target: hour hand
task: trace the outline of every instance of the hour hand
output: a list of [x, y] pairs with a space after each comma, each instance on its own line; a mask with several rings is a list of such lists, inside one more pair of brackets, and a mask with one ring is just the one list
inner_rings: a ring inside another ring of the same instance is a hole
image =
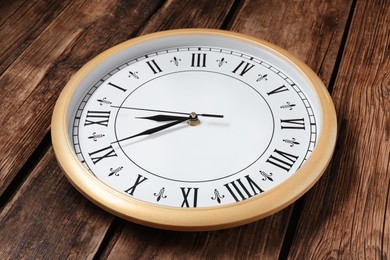
[[178, 116], [164, 115], [153, 115], [155, 116], [139, 117], [135, 117], [138, 119], [144, 119], [151, 120], [159, 122], [172, 121], [181, 120], [185, 120], [189, 118], [187, 117]]
[[174, 121], [160, 126], [149, 129], [137, 134], [124, 138], [118, 140], [111, 143], [111, 144], [116, 143], [127, 140], [137, 137], [146, 135], [150, 135], [161, 131], [168, 128], [172, 127], [181, 123], [185, 121], [190, 119], [190, 117], [184, 117], [179, 120]]

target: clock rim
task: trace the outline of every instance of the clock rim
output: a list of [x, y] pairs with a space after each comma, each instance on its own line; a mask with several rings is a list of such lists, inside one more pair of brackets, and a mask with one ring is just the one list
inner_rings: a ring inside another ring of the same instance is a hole
[[[277, 212], [291, 204], [309, 190], [318, 180], [326, 169], [332, 157], [337, 137], [337, 121], [335, 109], [331, 98], [325, 86], [316, 74], [305, 64], [282, 48], [260, 39], [239, 33], [215, 29], [177, 29], [158, 32], [134, 38], [117, 45], [103, 52], [88, 62], [72, 76], [62, 91], [57, 101], [53, 112], [51, 130], [53, 149], [59, 165], [65, 175], [75, 188], [91, 201], [107, 211], [126, 220], [145, 225], [164, 229], [194, 231], [213, 230], [227, 228], [245, 224], [264, 218]], [[171, 37], [180, 35], [210, 35], [226, 37], [262, 46], [293, 65], [307, 80], [318, 100], [322, 122], [322, 126], [316, 145], [307, 161], [290, 177], [274, 188], [259, 195], [241, 202], [226, 205], [207, 208], [181, 208], [162, 206], [141, 201], [122, 194], [100, 181], [87, 170], [78, 159], [75, 154], [68, 136], [68, 128], [66, 122], [68, 117], [67, 113], [75, 90], [80, 82], [99, 64], [109, 57], [127, 48], [163, 37]]]

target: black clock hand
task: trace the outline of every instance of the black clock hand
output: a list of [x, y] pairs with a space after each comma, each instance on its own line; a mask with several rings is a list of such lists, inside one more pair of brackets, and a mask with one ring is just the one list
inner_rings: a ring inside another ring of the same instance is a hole
[[126, 140], [136, 137], [146, 135], [150, 135], [158, 132], [173, 126], [181, 123], [185, 121], [190, 119], [190, 117], [184, 117], [179, 120], [173, 122], [160, 126], [149, 129], [135, 135], [121, 139], [111, 143], [112, 144], [120, 142]]
[[[115, 108], [126, 109], [144, 111], [159, 112], [176, 114], [187, 115], [191, 115], [191, 113], [179, 112], [175, 111], [171, 111], [159, 110], [152, 109], [138, 108], [134, 107], [118, 106], [112, 105], [111, 107]], [[208, 117], [223, 118], [223, 115], [211, 114], [197, 114], [197, 116]]]
[[167, 115], [153, 115], [155, 116], [141, 117], [135, 117], [138, 119], [146, 119], [156, 121], [158, 122], [171, 121], [184, 119], [188, 119], [188, 117], [175, 116]]

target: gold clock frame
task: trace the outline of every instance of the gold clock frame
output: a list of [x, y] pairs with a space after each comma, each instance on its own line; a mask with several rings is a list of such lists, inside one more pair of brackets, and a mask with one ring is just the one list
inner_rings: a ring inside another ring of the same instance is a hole
[[[330, 96], [325, 86], [314, 72], [306, 65], [283, 49], [265, 41], [249, 36], [232, 32], [210, 29], [181, 29], [154, 33], [132, 39], [115, 46], [105, 51], [83, 66], [70, 80], [61, 93], [55, 106], [52, 118], [52, 143], [58, 163], [68, 179], [82, 194], [97, 205], [113, 214], [136, 223], [164, 229], [192, 231], [214, 230], [232, 227], [252, 222], [268, 216], [288, 206], [300, 197], [314, 185], [324, 172], [331, 159], [336, 142], [337, 130], [337, 122], [335, 110]], [[321, 111], [322, 125], [321, 133], [318, 137], [316, 146], [308, 159], [296, 173], [274, 188], [257, 196], [244, 201], [219, 207], [201, 208], [179, 208], [164, 206], [160, 206], [140, 201], [116, 191], [100, 181], [89, 172], [76, 157], [69, 139], [67, 121], [69, 108], [72, 97], [79, 83], [99, 64], [109, 57], [129, 47], [162, 37], [170, 37], [178, 35], [218, 35], [235, 39], [264, 47], [286, 60], [297, 68], [306, 78], [318, 98]]]

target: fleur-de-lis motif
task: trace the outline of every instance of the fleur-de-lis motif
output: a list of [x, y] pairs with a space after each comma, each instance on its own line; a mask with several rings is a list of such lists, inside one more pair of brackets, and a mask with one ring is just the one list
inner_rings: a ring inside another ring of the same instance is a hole
[[291, 138], [291, 140], [289, 139], [283, 139], [283, 141], [291, 145], [289, 146], [292, 147], [295, 145], [299, 145], [300, 143], [296, 141], [296, 139], [295, 138]]
[[261, 171], [259, 171], [262, 176], [263, 176], [262, 180], [264, 181], [268, 180], [272, 181], [274, 180], [270, 177], [273, 175], [270, 171], [270, 173], [266, 173], [266, 172], [259, 170]]
[[102, 99], [98, 99], [96, 100], [100, 103], [101, 107], [103, 104], [108, 104], [108, 105], [112, 104], [112, 102], [107, 100], [107, 98], [105, 97]]
[[136, 70], [135, 72], [129, 71], [129, 73], [128, 77], [131, 77], [129, 78], [134, 77], [135, 79], [139, 79], [139, 76], [137, 75], [138, 73]]
[[154, 193], [154, 196], [157, 197], [157, 202], [160, 201], [161, 197], [162, 198], [164, 199], [168, 197], [165, 195], [164, 194], [165, 190], [164, 186], [158, 193]]
[[178, 66], [180, 61], [182, 60], [175, 57], [174, 56], [172, 60], [169, 61], [172, 62], [177, 66]]
[[93, 139], [93, 141], [97, 141], [97, 139], [106, 136], [103, 134], [98, 134], [95, 132], [93, 132], [91, 136], [87, 137], [90, 139]]
[[117, 169], [110, 168], [110, 172], [108, 176], [113, 176], [111, 175], [119, 176], [119, 170], [120, 172], [123, 168], [123, 166], [119, 167], [115, 168]]
[[291, 102], [286, 102], [286, 105], [282, 105], [280, 108], [292, 110], [293, 108], [294, 107], [297, 105], [293, 104], [289, 103]]
[[267, 74], [261, 75], [263, 74], [258, 74], [259, 78], [255, 81], [258, 82], [263, 80], [267, 81], [265, 80], [269, 80], [267, 78]]
[[212, 200], [216, 200], [220, 205], [222, 199], [226, 197], [224, 195], [220, 195], [219, 191], [216, 189], [214, 191], [214, 197], [211, 197]]
[[224, 64], [228, 62], [224, 59], [226, 58], [222, 58], [218, 60], [215, 60], [218, 62], [218, 66], [220, 67]]

